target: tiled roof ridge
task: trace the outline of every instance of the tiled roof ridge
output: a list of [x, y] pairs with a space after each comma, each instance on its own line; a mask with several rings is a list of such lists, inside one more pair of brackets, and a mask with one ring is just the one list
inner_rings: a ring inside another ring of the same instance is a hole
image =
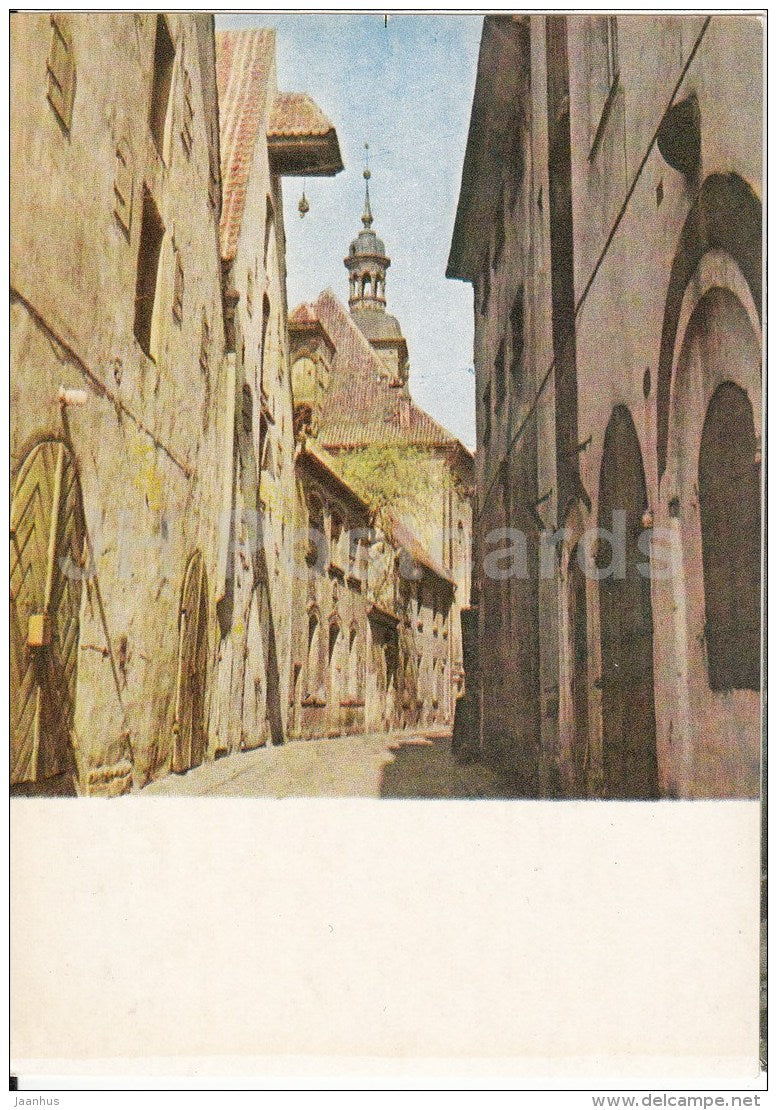
[[[272, 135], [281, 135], [288, 136], [303, 135], [324, 136], [335, 130], [332, 122], [309, 93], [292, 91], [277, 91], [271, 109], [268, 133]], [[292, 116], [296, 113], [297, 117], [296, 123], [288, 121], [288, 116]], [[304, 122], [300, 122], [300, 115], [304, 115]]]
[[437, 439], [436, 446], [463, 446], [454, 434], [437, 421], [407, 393], [394, 392], [385, 379], [385, 371], [382, 363], [369, 342], [331, 287], [327, 287], [319, 296], [312, 306], [320, 321], [320, 308], [330, 308], [340, 319], [344, 327], [348, 329], [361, 357], [374, 374], [376, 386], [386, 398], [392, 402], [390, 414], [384, 416], [385, 423], [396, 428], [401, 433], [407, 432], [407, 442], [416, 442], [411, 431], [403, 427], [400, 407], [406, 399], [410, 420], [426, 425], [426, 434], [418, 439], [422, 443]]

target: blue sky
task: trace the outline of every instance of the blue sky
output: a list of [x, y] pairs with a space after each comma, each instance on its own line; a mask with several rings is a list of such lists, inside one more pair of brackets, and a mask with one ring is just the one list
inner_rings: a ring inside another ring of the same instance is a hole
[[482, 19], [478, 16], [389, 15], [387, 27], [382, 14], [347, 15], [239, 15], [215, 17], [218, 30], [270, 25], [277, 28], [278, 85], [281, 90], [309, 92], [337, 127], [345, 170], [335, 178], [311, 179], [305, 182], [310, 211], [303, 221], [296, 210], [303, 186], [302, 179], [286, 178], [283, 182], [290, 308], [330, 287], [347, 303], [347, 274], [342, 261], [360, 225], [364, 186], [362, 175], [365, 142], [370, 142], [371, 195], [375, 229], [384, 240], [392, 261], [387, 280], [387, 307], [400, 321], [410, 350], [410, 386], [414, 399], [470, 446], [474, 446], [474, 403], [472, 294], [470, 286], [445, 277], [470, 113]]

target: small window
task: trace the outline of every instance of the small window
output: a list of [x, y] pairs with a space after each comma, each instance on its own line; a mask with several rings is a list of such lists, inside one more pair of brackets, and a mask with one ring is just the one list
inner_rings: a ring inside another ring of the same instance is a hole
[[175, 261], [174, 292], [172, 306], [172, 312], [174, 318], [179, 325], [182, 321], [183, 317], [184, 293], [184, 275], [182, 259], [180, 250], [176, 248], [174, 251]]
[[157, 297], [159, 262], [165, 229], [150, 193], [144, 188], [143, 212], [137, 272], [134, 335], [146, 355], [153, 358], [152, 343], [153, 323]]
[[193, 141], [193, 102], [192, 83], [188, 71], [184, 70], [183, 77], [183, 98], [181, 132], [181, 140], [187, 157], [190, 155]]
[[483, 397], [483, 443], [484, 447], [488, 447], [491, 439], [491, 420], [492, 416], [491, 405], [491, 386], [489, 381], [484, 390]]
[[524, 287], [520, 286], [517, 292], [510, 315], [511, 329], [511, 375], [512, 387], [517, 393], [520, 388], [523, 372], [524, 332]]
[[218, 209], [220, 196], [220, 172], [218, 162], [219, 147], [216, 120], [211, 116], [209, 122], [210, 137], [209, 142], [209, 201], [214, 209]]
[[164, 149], [175, 55], [175, 50], [164, 15], [158, 14], [156, 22], [156, 35], [154, 57], [154, 69], [149, 124], [153, 139], [160, 156], [164, 158]]
[[253, 313], [254, 285], [254, 276], [253, 271], [249, 269], [247, 272], [246, 289], [246, 311], [249, 317], [252, 317]]
[[131, 147], [127, 139], [122, 137], [117, 146], [114, 186], [114, 214], [127, 235], [129, 235], [131, 223], [134, 175], [134, 161]]
[[251, 390], [249, 384], [244, 384], [242, 391], [242, 415], [243, 435], [249, 444], [253, 436], [253, 399]]
[[210, 329], [206, 311], [203, 309], [202, 315], [200, 353], [199, 361], [202, 370], [207, 373], [209, 369], [210, 337]]
[[75, 65], [72, 40], [65, 16], [59, 14], [51, 14], [52, 37], [47, 66], [48, 87], [47, 92], [48, 100], [65, 128], [69, 132], [72, 120], [72, 111], [75, 89]]
[[262, 390], [264, 392], [265, 376], [265, 369], [267, 362], [267, 353], [268, 329], [270, 314], [270, 304], [269, 299], [266, 294], [263, 299], [262, 312], [262, 328], [261, 341], [260, 364], [260, 382]]

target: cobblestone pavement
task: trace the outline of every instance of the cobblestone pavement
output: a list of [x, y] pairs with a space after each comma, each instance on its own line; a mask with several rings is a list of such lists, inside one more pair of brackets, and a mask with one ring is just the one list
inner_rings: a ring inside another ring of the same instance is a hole
[[510, 790], [492, 770], [478, 763], [460, 764], [452, 754], [450, 736], [422, 734], [380, 734], [293, 741], [233, 755], [203, 765], [183, 775], [168, 775], [145, 788], [141, 794], [175, 795], [300, 797], [304, 796], [413, 798], [474, 798], [510, 796]]

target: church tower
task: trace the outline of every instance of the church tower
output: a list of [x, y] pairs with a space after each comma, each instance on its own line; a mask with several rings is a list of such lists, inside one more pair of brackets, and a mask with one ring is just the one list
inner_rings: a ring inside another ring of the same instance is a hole
[[407, 345], [397, 319], [386, 312], [385, 283], [390, 260], [386, 253], [385, 245], [372, 228], [373, 221], [369, 191], [370, 169], [366, 166], [363, 172], [365, 183], [365, 203], [361, 220], [363, 227], [350, 245], [348, 256], [343, 260], [349, 274], [350, 289], [349, 306], [353, 320], [375, 351], [384, 366], [389, 383], [396, 388], [406, 389], [409, 372]]

